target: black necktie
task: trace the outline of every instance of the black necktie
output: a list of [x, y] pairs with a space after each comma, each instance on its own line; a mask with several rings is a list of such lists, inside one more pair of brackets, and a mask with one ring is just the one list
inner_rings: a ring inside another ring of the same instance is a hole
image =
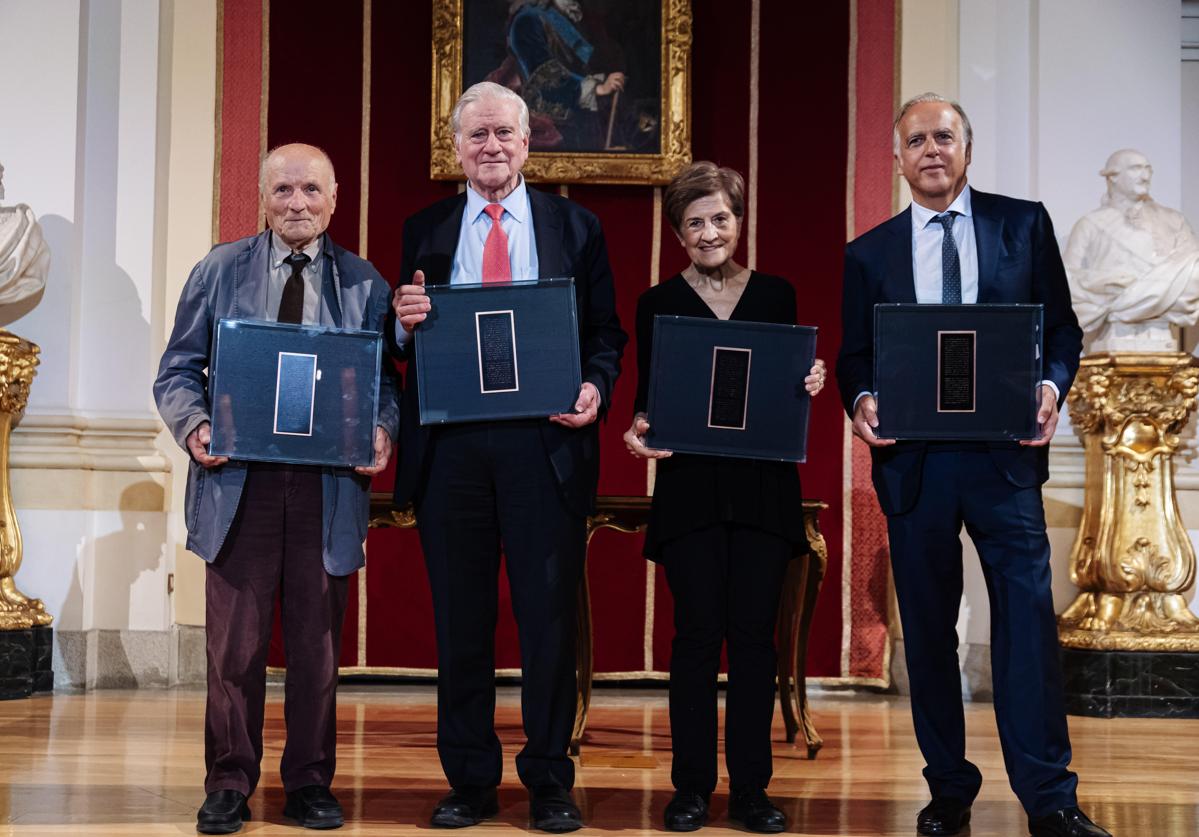
[[302, 273], [311, 260], [305, 253], [293, 253], [284, 260], [291, 268], [291, 273], [284, 286], [277, 317], [277, 322], [298, 324], [302, 323], [305, 291]]
[[961, 285], [961, 272], [959, 255], [953, 235], [952, 229], [955, 216], [960, 213], [953, 211], [935, 216], [932, 220], [942, 225], [944, 232], [942, 247], [942, 279], [943, 283], [942, 304], [961, 304], [962, 300]]

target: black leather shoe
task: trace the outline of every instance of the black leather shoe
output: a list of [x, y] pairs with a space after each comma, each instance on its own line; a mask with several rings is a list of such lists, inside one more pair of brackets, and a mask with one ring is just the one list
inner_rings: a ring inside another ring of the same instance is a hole
[[530, 824], [531, 828], [554, 833], [564, 833], [579, 829], [582, 825], [581, 812], [566, 789], [558, 786], [544, 786], [530, 789]]
[[433, 812], [430, 822], [432, 826], [442, 828], [459, 828], [477, 825], [481, 821], [495, 815], [498, 811], [498, 802], [495, 788], [464, 788], [454, 789], [439, 801]]
[[225, 789], [209, 793], [197, 814], [197, 831], [204, 834], [234, 834], [243, 827], [243, 821], [249, 819], [251, 815], [245, 795], [235, 790]]
[[729, 819], [740, 823], [750, 831], [761, 833], [781, 833], [787, 825], [784, 813], [771, 803], [764, 790], [760, 788], [751, 789], [735, 790], [730, 794], [728, 809]]
[[969, 823], [971, 815], [971, 804], [951, 797], [935, 797], [926, 807], [919, 812], [917, 819], [917, 834], [938, 837], [957, 834]]
[[697, 830], [705, 825], [708, 819], [709, 800], [707, 796], [694, 791], [678, 790], [664, 809], [664, 822], [666, 831], [688, 832]]
[[294, 820], [303, 827], [313, 829], [331, 829], [341, 827], [345, 822], [342, 808], [328, 787], [317, 785], [310, 785], [287, 793], [283, 816]]
[[1091, 821], [1078, 807], [1069, 807], [1057, 811], [1050, 815], [1029, 820], [1029, 829], [1032, 837], [1113, 837], [1109, 832]]

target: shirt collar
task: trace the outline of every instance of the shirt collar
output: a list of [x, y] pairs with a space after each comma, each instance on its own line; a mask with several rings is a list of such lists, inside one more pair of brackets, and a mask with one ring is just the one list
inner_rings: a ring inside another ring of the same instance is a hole
[[[507, 213], [520, 223], [525, 223], [528, 215], [528, 191], [522, 174], [517, 185], [504, 199], [499, 202]], [[466, 215], [470, 219], [470, 223], [474, 223], [484, 211], [489, 202], [477, 192], [468, 184], [466, 190], [467, 200]]]
[[[934, 217], [944, 213], [923, 206], [913, 200], [911, 204], [913, 230], [921, 230], [928, 226]], [[967, 218], [972, 217], [971, 198], [971, 187], [967, 184], [960, 194], [945, 211], [955, 211]]]
[[[272, 269], [278, 269], [282, 267], [285, 260], [294, 252], [283, 241], [271, 232], [271, 263]], [[323, 250], [325, 236], [323, 233], [301, 251], [311, 259], [310, 266], [318, 260]]]

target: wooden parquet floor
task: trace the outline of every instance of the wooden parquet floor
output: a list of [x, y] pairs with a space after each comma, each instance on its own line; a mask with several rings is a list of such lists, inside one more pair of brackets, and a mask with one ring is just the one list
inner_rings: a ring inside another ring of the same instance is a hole
[[[203, 797], [202, 692], [187, 690], [61, 694], [0, 703], [0, 835], [72, 835], [130, 837], [194, 834], [195, 812]], [[815, 721], [826, 743], [816, 760], [783, 742], [781, 722], [776, 715], [775, 776], [769, 792], [789, 817], [789, 833], [809, 835], [913, 835], [915, 814], [928, 798], [905, 699], [815, 691]], [[428, 835], [428, 815], [445, 788], [435, 749], [435, 695], [429, 686], [354, 685], [340, 690], [339, 767], [334, 789], [346, 809], [347, 824], [337, 835]], [[1199, 834], [1199, 721], [1070, 719], [1083, 808], [1119, 837], [1186, 837]], [[661, 812], [670, 795], [670, 742], [664, 690], [598, 690], [579, 767], [576, 794], [589, 827], [580, 833], [660, 831]], [[968, 705], [969, 754], [986, 776], [982, 794], [975, 806], [971, 837], [1027, 834], [1023, 814], [1007, 786], [990, 704]], [[307, 834], [282, 818], [283, 795], [277, 773], [283, 740], [282, 691], [272, 686], [268, 699], [263, 784], [250, 800], [253, 818], [242, 833], [259, 837]], [[484, 837], [526, 829], [527, 796], [516, 778], [512, 759], [521, 742], [519, 702], [515, 689], [503, 688], [496, 719], [506, 755], [500, 815], [472, 832]], [[722, 834], [736, 829], [726, 820], [727, 784], [713, 797], [713, 822], [702, 834]]]

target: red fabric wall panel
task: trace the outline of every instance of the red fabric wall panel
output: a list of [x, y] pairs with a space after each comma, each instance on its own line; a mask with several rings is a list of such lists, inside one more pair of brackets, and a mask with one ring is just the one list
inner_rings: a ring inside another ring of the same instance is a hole
[[[838, 342], [841, 251], [845, 242], [846, 95], [848, 11], [839, 4], [820, 6], [761, 0], [759, 112], [756, 136], [751, 130], [752, 3], [693, 2], [692, 123], [694, 157], [734, 167], [749, 178], [750, 148], [756, 142], [760, 174], [757, 185], [757, 267], [792, 278], [801, 296], [801, 320], [821, 327], [821, 355], [831, 362]], [[363, 0], [332, 5], [311, 0], [271, 2], [268, 144], [305, 140], [325, 147], [337, 166], [340, 196], [330, 232], [343, 247], [360, 248], [361, 155], [368, 154], [367, 256], [393, 285], [399, 280], [401, 226], [407, 215], [457, 190], [456, 184], [428, 179], [431, 3], [371, 3], [369, 143], [362, 138]], [[644, 494], [646, 467], [626, 454], [620, 437], [629, 422], [636, 378], [633, 320], [638, 295], [650, 284], [654, 246], [654, 187], [643, 186], [570, 185], [569, 197], [598, 214], [607, 238], [622, 322], [630, 333], [623, 374], [601, 433], [604, 454], [600, 490], [603, 494]], [[365, 612], [365, 660], [358, 660], [357, 581], [345, 628], [343, 665], [388, 670], [435, 669], [436, 657], [428, 586], [416, 532], [387, 530], [369, 536]], [[639, 537], [603, 530], [595, 535], [589, 554], [597, 673], [644, 671], [647, 572]], [[822, 522], [830, 548], [830, 572], [818, 611], [808, 673], [837, 676], [840, 650], [841, 413], [832, 392], [817, 400], [812, 427], [812, 462], [802, 468], [806, 494], [831, 502]], [[651, 659], [653, 671], [668, 669], [673, 607], [662, 571], [654, 571]], [[500, 621], [497, 631], [497, 667], [520, 666], [506, 585], [501, 581]], [[659, 276], [664, 280], [686, 265], [684, 253], [665, 221], [661, 222]], [[313, 46], [309, 22], [321, 20], [320, 47]], [[391, 470], [375, 480], [375, 490], [390, 489]], [[746, 260], [749, 243], [744, 235], [738, 254]]]
[[[760, 31], [761, 66], [758, 140], [760, 176], [757, 198], [758, 264], [763, 271], [787, 276], [796, 286], [800, 322], [818, 327], [818, 353], [832, 369], [841, 340], [840, 311], [842, 256], [846, 225], [845, 190], [848, 127], [846, 93], [848, 12], [845, 4], [792, 4], [774, 0], [762, 4]], [[843, 412], [831, 379], [829, 388], [813, 401], [808, 462], [800, 467], [805, 495], [830, 502], [820, 519], [829, 551], [829, 567], [812, 627], [808, 661], [809, 675], [834, 675], [839, 672], [842, 619], [840, 603], [842, 555], [841, 522]]]

